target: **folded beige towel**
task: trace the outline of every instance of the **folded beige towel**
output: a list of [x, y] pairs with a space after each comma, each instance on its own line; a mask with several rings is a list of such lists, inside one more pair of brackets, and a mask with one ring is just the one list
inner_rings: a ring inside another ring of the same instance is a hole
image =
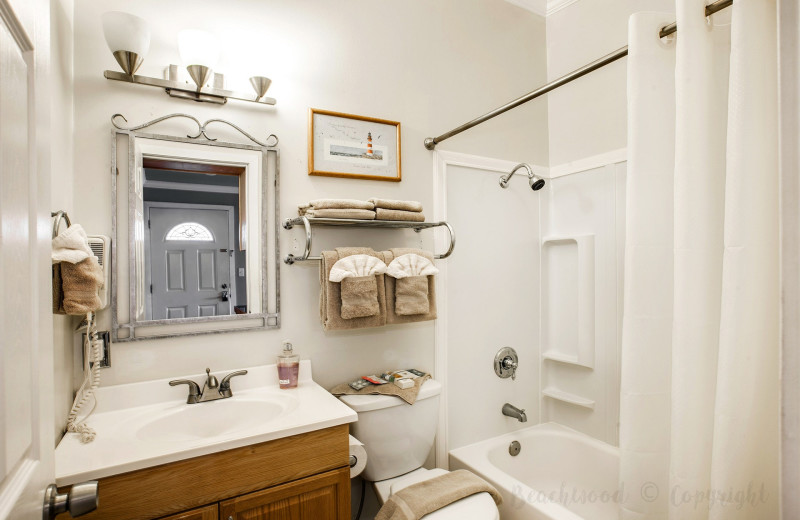
[[415, 212], [421, 212], [423, 209], [421, 202], [413, 201], [395, 200], [375, 198], [369, 198], [369, 202], [374, 204], [374, 208], [378, 208], [400, 210]]
[[98, 289], [102, 287], [104, 282], [102, 269], [99, 265], [97, 258], [93, 255], [88, 258], [76, 264], [61, 262], [61, 273], [63, 293], [63, 308], [66, 314], [73, 315], [83, 315], [95, 311], [100, 308], [101, 302], [98, 296]]
[[490, 484], [476, 475], [466, 470], [455, 470], [431, 479], [411, 485], [392, 495], [383, 506], [376, 516], [374, 520], [418, 520], [428, 514], [438, 510], [463, 498], [479, 493], [486, 492], [490, 494], [498, 506], [502, 503], [502, 498], [498, 491]]
[[376, 252], [370, 248], [358, 247], [339, 248], [335, 251], [325, 251], [321, 253], [322, 259], [320, 263], [320, 316], [324, 330], [345, 330], [381, 326], [386, 324], [386, 304], [384, 274], [379, 274], [375, 278], [379, 311], [377, 315], [346, 319], [342, 317], [341, 283], [330, 282], [330, 273], [332, 268], [337, 261], [348, 256], [362, 254], [372, 255], [383, 261], [383, 255]]
[[371, 202], [353, 199], [317, 199], [309, 202], [309, 205], [315, 209], [360, 209], [371, 210], [376, 206]]
[[424, 382], [432, 377], [429, 373], [414, 379], [414, 386], [409, 388], [403, 389], [392, 383], [380, 385], [369, 385], [359, 390], [355, 390], [346, 383], [342, 383], [330, 389], [329, 392], [333, 395], [337, 396], [342, 395], [392, 395], [400, 398], [412, 406], [416, 400], [421, 387]]
[[392, 220], [401, 221], [424, 222], [425, 218], [424, 214], [417, 212], [378, 208], [375, 211], [377, 220]]
[[367, 276], [352, 277], [344, 278], [341, 282], [340, 292], [341, 296], [341, 317], [345, 319], [364, 318], [362, 317], [376, 316], [380, 311], [380, 307], [378, 296], [376, 275], [365, 275]]
[[[386, 324], [397, 324], [433, 320], [437, 317], [436, 293], [435, 288], [435, 276], [426, 276], [428, 285], [427, 290], [428, 308], [426, 313], [406, 315], [398, 313], [396, 298], [397, 284], [398, 280], [388, 275], [385, 278], [385, 291], [387, 315]], [[432, 262], [434, 255], [430, 252], [413, 248], [394, 248], [390, 250], [382, 252], [384, 261], [388, 266], [392, 263], [394, 259], [409, 254], [415, 254], [424, 257]]]
[[373, 210], [355, 209], [319, 209], [311, 208], [302, 213], [301, 211], [300, 216], [306, 216], [310, 218], [330, 218], [349, 219], [372, 220], [376, 219], [376, 214]]
[[430, 304], [428, 298], [428, 277], [420, 275], [397, 279], [396, 281], [395, 304], [395, 312], [399, 315], [406, 316], [427, 314], [430, 309]]

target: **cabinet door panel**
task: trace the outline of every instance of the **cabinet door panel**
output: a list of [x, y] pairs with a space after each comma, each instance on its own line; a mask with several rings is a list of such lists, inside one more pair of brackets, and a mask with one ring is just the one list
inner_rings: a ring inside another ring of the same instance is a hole
[[348, 467], [336, 470], [235, 498], [220, 503], [221, 520], [350, 520], [350, 480]]
[[218, 504], [214, 504], [208, 506], [180, 513], [163, 518], [160, 520], [218, 520]]

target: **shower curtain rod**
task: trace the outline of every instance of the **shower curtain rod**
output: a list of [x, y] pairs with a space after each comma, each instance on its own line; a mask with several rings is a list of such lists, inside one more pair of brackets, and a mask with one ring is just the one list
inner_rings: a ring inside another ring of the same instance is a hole
[[[429, 150], [434, 150], [436, 145], [445, 140], [536, 98], [617, 60], [628, 55], [628, 45], [617, 50], [537, 89], [492, 111], [443, 134], [437, 137], [424, 139], [424, 147]], [[732, 5], [734, 0], [718, 0], [706, 6], [704, 15], [709, 16]], [[677, 32], [677, 22], [672, 23], [661, 28], [658, 36], [662, 38]]]

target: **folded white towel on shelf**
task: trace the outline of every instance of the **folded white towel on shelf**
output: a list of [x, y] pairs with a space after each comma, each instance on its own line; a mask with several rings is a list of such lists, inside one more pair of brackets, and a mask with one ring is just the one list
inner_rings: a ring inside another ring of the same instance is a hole
[[51, 264], [62, 262], [77, 264], [94, 255], [88, 245], [88, 238], [86, 233], [80, 224], [74, 224], [54, 238], [52, 241]]

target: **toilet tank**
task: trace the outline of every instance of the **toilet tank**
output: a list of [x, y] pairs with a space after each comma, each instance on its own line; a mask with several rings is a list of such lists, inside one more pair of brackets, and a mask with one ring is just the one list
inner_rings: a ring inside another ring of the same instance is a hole
[[436, 432], [439, 412], [439, 397], [442, 386], [439, 382], [430, 379], [421, 386], [417, 399], [412, 406], [398, 397], [382, 395], [344, 395], [339, 398], [358, 413], [358, 421], [351, 424], [351, 434], [363, 443], [367, 454], [367, 464], [362, 476], [369, 481], [380, 481], [407, 473], [422, 466], [428, 456], [433, 445]]

